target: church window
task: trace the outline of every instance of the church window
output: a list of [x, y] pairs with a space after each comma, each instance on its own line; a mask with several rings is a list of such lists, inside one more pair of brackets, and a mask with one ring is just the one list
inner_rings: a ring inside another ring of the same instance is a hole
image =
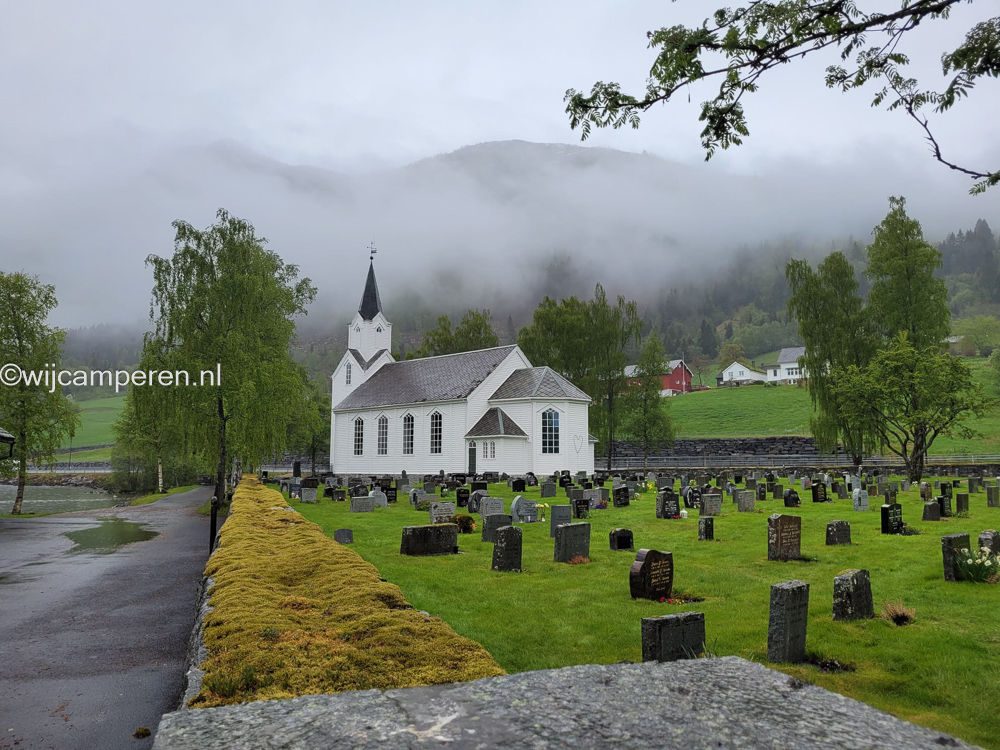
[[414, 418], [412, 414], [406, 414], [403, 420], [403, 455], [412, 455], [414, 443]]
[[542, 413], [542, 454], [559, 454], [559, 413], [553, 409], [548, 409]]
[[488, 456], [488, 442], [486, 441], [485, 440], [482, 446], [482, 458], [487, 460]]
[[443, 418], [440, 412], [435, 411], [431, 416], [430, 443], [430, 454], [442, 454], [442, 426]]
[[351, 385], [352, 368], [351, 363], [347, 363], [345, 370], [345, 385]]
[[378, 455], [387, 455], [388, 439], [388, 418], [384, 415], [379, 417], [377, 425], [378, 433]]
[[496, 455], [496, 453], [495, 449], [496, 445], [494, 441], [490, 441], [490, 457], [491, 459], [495, 459]]
[[376, 328], [376, 332], [378, 333], [382, 333], [382, 329], [381, 326], [379, 326]]
[[364, 429], [364, 422], [363, 418], [359, 417], [355, 419], [354, 426], [354, 455], [358, 456], [363, 455]]

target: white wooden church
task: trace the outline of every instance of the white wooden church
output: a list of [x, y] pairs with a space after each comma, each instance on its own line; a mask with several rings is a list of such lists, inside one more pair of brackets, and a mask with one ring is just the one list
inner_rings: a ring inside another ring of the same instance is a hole
[[391, 354], [391, 325], [383, 313], [373, 265], [369, 269], [359, 311], [350, 324], [347, 351], [332, 376], [331, 471], [346, 474], [414, 474], [504, 472], [514, 475], [532, 471], [541, 477], [561, 470], [594, 472], [594, 438], [588, 432], [589, 396], [549, 367], [533, 367], [518, 346], [512, 345], [469, 352], [396, 362]]

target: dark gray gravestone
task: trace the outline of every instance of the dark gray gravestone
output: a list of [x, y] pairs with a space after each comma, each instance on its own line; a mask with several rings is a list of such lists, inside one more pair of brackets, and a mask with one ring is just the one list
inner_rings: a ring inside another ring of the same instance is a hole
[[392, 487], [387, 487], [383, 489], [387, 502], [391, 504], [397, 502], [397, 489]]
[[590, 501], [586, 498], [582, 497], [582, 490], [580, 490], [581, 496], [571, 500], [571, 506], [574, 518], [579, 519], [588, 517], [590, 512]]
[[755, 503], [754, 492], [744, 490], [735, 492], [738, 512], [755, 512]]
[[479, 512], [484, 519], [490, 515], [499, 514], [503, 514], [505, 509], [503, 498], [486, 497], [481, 500]]
[[766, 484], [759, 484], [756, 489], [756, 500], [759, 502], [766, 502], [768, 497]]
[[522, 529], [514, 526], [505, 526], [496, 530], [492, 562], [492, 570], [500, 572], [521, 572], [522, 558]]
[[931, 501], [923, 504], [923, 510], [922, 521], [940, 521], [940, 505], [935, 501]]
[[897, 503], [892, 504], [885, 504], [881, 506], [881, 534], [901, 534], [903, 530], [904, 526], [902, 519], [902, 506]]
[[452, 519], [455, 515], [456, 509], [455, 503], [449, 502], [431, 502], [429, 512], [430, 524], [442, 524], [453, 523]]
[[835, 482], [834, 485], [835, 489], [838, 499], [847, 499], [848, 495], [847, 485], [841, 482]]
[[572, 508], [568, 505], [553, 505], [549, 508], [550, 528], [550, 538], [554, 538], [556, 533], [557, 526], [563, 524], [568, 524], [572, 522]]
[[693, 658], [702, 653], [705, 645], [705, 621], [703, 612], [685, 612], [683, 613], [641, 619], [642, 661], [665, 662]]
[[303, 488], [300, 497], [302, 503], [309, 504], [314, 504], [318, 503], [317, 494], [317, 488]]
[[484, 516], [481, 537], [481, 541], [486, 542], [495, 543], [497, 529], [506, 526], [510, 526], [512, 522], [510, 514], [497, 513], [495, 514]]
[[851, 532], [849, 522], [841, 520], [835, 520], [828, 522], [826, 529], [826, 546], [847, 545], [851, 545]]
[[791, 488], [789, 488], [784, 491], [784, 507], [800, 507], [800, 499], [797, 491]]
[[375, 504], [374, 498], [367, 497], [353, 497], [351, 500], [350, 512], [356, 513], [374, 512]]
[[591, 527], [589, 523], [570, 523], [568, 524], [561, 524], [556, 527], [554, 550], [554, 562], [568, 562], [576, 557], [589, 558], [590, 538]]
[[634, 548], [634, 541], [632, 531], [628, 529], [618, 528], [612, 530], [609, 535], [610, 550], [614, 551], [631, 550]]
[[792, 580], [773, 585], [770, 594], [770, 606], [767, 649], [767, 659], [773, 663], [797, 663], [805, 660], [805, 651], [808, 614], [809, 584], [802, 581]]
[[847, 620], [870, 619], [874, 618], [874, 611], [869, 572], [865, 570], [851, 569], [835, 577], [834, 582], [833, 605], [833, 621]]
[[968, 491], [970, 494], [978, 492], [980, 487], [981, 479], [977, 477], [970, 477], [968, 480]]
[[630, 594], [633, 599], [647, 599], [655, 601], [671, 597], [674, 575], [673, 553], [646, 549], [640, 549], [630, 569], [629, 576], [629, 582]]
[[342, 488], [335, 488], [333, 491], [333, 501], [345, 502], [347, 499], [347, 490]]
[[512, 480], [511, 484], [511, 488], [513, 492], [518, 493], [522, 493], [526, 491], [526, 484], [524, 478], [520, 478]]
[[486, 481], [473, 481], [470, 486], [470, 490], [474, 493], [478, 490], [481, 490], [488, 493], [488, 487]]
[[815, 503], [820, 503], [827, 502], [827, 487], [822, 483], [817, 483], [811, 486], [812, 501]]
[[954, 500], [955, 498], [955, 506], [954, 510], [956, 514], [968, 513], [969, 507], [969, 493], [955, 493]]
[[961, 549], [970, 549], [970, 538], [968, 533], [954, 533], [941, 538], [942, 547], [944, 574], [945, 581], [959, 581], [963, 580], [961, 573], [958, 567], [958, 557]]
[[722, 502], [722, 496], [715, 494], [706, 494], [701, 497], [700, 512], [700, 516], [717, 516], [721, 514]]
[[353, 544], [354, 539], [353, 536], [353, 530], [349, 529], [337, 529], [335, 531], [334, 540], [340, 544]]
[[485, 490], [473, 490], [470, 495], [467, 507], [469, 513], [480, 513], [482, 506], [482, 502], [484, 498], [488, 497], [488, 492]]
[[698, 537], [699, 541], [714, 541], [714, 518], [711, 516], [699, 516], [699, 535]]
[[579, 500], [585, 499], [584, 494], [584, 489], [573, 486], [568, 488], [567, 492], [567, 496], [572, 504], [574, 504]]
[[623, 486], [614, 489], [612, 495], [613, 506], [617, 508], [620, 507], [627, 507], [630, 503], [630, 498], [628, 486]]
[[778, 483], [768, 486], [772, 487], [771, 492], [772, 499], [780, 500], [784, 498], [784, 489], [782, 485]]
[[458, 507], [467, 507], [470, 499], [470, 489], [463, 487], [458, 487], [456, 490], [456, 500]]
[[599, 489], [583, 489], [583, 496], [588, 502], [589, 509], [595, 509], [601, 500], [601, 494]]
[[996, 486], [989, 486], [986, 488], [987, 498], [987, 507], [1000, 507], [1000, 487]]
[[301, 477], [301, 462], [297, 460], [293, 462], [293, 477], [297, 478]]
[[655, 508], [655, 517], [661, 519], [666, 519], [679, 518], [680, 514], [680, 507], [678, 495], [670, 489], [666, 489], [657, 494]]
[[540, 485], [541, 493], [541, 498], [554, 498], [556, 495], [556, 485], [551, 482], [544, 482]]
[[989, 549], [992, 556], [1000, 556], [1000, 532], [993, 530], [987, 530], [980, 533], [978, 539], [978, 545], [980, 549], [985, 548]]
[[953, 493], [953, 487], [951, 483], [947, 482], [942, 482], [941, 487], [941, 495], [946, 497], [951, 498]]
[[458, 550], [457, 540], [458, 528], [455, 524], [403, 527], [400, 554], [412, 556], [432, 556], [450, 554], [457, 554]]
[[801, 518], [797, 516], [774, 514], [768, 518], [768, 561], [781, 561], [796, 560], [801, 557]]
[[935, 498], [940, 508], [940, 515], [943, 517], [948, 517], [952, 516], [952, 496], [943, 494]]

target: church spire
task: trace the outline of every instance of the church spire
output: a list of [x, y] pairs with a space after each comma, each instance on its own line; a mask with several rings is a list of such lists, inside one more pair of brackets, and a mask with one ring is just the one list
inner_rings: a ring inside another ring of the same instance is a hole
[[381, 303], [380, 299], [374, 271], [373, 263], [371, 261], [362, 298], [358, 311], [363, 320], [369, 321], [374, 319], [375, 316], [382, 311]]

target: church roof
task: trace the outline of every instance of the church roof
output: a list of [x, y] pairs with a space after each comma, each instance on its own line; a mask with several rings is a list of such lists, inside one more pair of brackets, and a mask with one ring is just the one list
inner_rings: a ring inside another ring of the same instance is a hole
[[499, 407], [493, 407], [487, 411], [465, 436], [466, 438], [481, 437], [527, 437], [527, 433]]
[[490, 398], [489, 400], [531, 398], [563, 398], [578, 399], [590, 401], [590, 397], [565, 378], [546, 366], [515, 370]]
[[473, 392], [517, 346], [507, 346], [469, 352], [388, 363], [384, 365], [336, 406], [335, 411], [464, 399]]
[[359, 350], [353, 348], [347, 349], [361, 367], [364, 372], [387, 350], [383, 348], [376, 351], [372, 357], [366, 361]]
[[370, 265], [362, 298], [358, 311], [364, 320], [371, 321], [382, 309], [373, 264], [372, 262]]

